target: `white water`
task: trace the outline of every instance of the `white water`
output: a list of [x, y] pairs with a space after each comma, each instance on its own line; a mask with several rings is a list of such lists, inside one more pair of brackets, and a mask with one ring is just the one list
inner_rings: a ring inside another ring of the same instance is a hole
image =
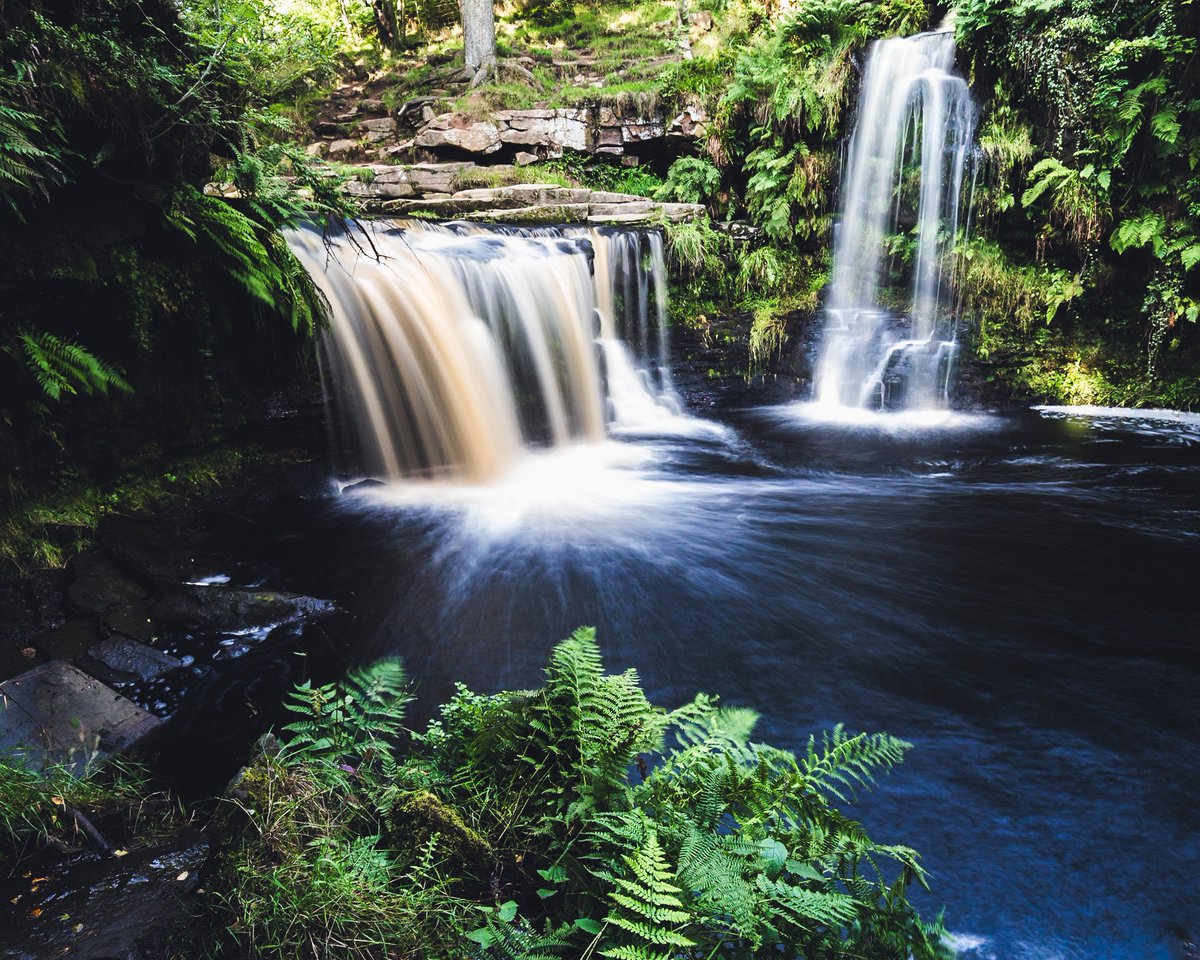
[[[942, 31], [875, 42], [867, 63], [842, 188], [842, 205], [835, 235], [832, 285], [823, 342], [815, 376], [815, 399], [821, 408], [931, 408], [945, 405], [956, 352], [952, 312], [946, 307], [944, 272], [959, 225], [959, 208], [967, 156], [974, 132], [975, 112], [965, 80], [953, 74], [954, 33]], [[906, 311], [898, 316], [889, 309], [887, 239], [905, 232], [914, 238]]]
[[402, 226], [377, 224], [324, 238], [313, 229], [292, 233], [291, 244], [330, 302], [331, 324], [322, 346], [323, 371], [336, 423], [349, 428], [349, 440], [367, 474], [390, 479], [426, 478], [485, 484], [514, 471], [529, 448], [603, 442], [609, 426], [670, 432], [671, 424], [685, 423], [667, 370], [666, 285], [661, 236], [654, 232], [550, 228], [530, 230], [407, 223]]

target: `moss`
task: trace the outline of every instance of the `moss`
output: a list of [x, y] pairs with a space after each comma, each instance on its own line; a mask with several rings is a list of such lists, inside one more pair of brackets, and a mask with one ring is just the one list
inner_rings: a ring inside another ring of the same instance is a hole
[[0, 524], [0, 559], [16, 566], [20, 571], [48, 567], [59, 567], [91, 542], [101, 518], [110, 513], [134, 513], [185, 509], [218, 488], [236, 482], [251, 469], [272, 462], [285, 462], [287, 458], [279, 454], [268, 455], [254, 446], [242, 449], [229, 449], [170, 462], [165, 468], [148, 463], [105, 485], [68, 481], [56, 490], [16, 500]]
[[433, 837], [438, 837], [438, 852], [450, 860], [453, 872], [481, 876], [490, 875], [496, 856], [495, 850], [478, 832], [467, 825], [458, 811], [427, 790], [421, 790], [407, 795], [399, 800], [393, 810], [392, 819], [393, 838], [399, 848], [407, 848], [413, 856]]

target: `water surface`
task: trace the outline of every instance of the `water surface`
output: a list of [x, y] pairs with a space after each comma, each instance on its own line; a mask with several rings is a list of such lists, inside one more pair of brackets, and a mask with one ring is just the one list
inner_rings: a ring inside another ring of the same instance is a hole
[[910, 758], [856, 808], [877, 839], [916, 846], [932, 875], [934, 891], [922, 906], [942, 907], [964, 957], [977, 958], [1167, 958], [1184, 956], [1200, 931], [1200, 771], [1200, 672], [1197, 577], [1200, 572], [1200, 418], [1049, 408], [1020, 415], [859, 413], [833, 421], [808, 406], [738, 410], [714, 421], [675, 420], [592, 444], [531, 455], [498, 483], [479, 486], [399, 485], [346, 492], [328, 525], [329, 551], [368, 628], [363, 653], [399, 653], [418, 683], [418, 717], [461, 680], [479, 691], [535, 685], [550, 646], [580, 624], [596, 625], [611, 668], [637, 666], [653, 699], [671, 706], [701, 689], [762, 711], [761, 738], [796, 749], [815, 731], [843, 720], [850, 728], [885, 730], [915, 743]]

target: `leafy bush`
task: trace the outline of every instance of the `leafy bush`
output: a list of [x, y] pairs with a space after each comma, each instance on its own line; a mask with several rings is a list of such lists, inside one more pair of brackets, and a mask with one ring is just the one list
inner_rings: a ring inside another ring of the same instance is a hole
[[712, 203], [716, 196], [721, 180], [720, 172], [712, 162], [702, 157], [681, 156], [674, 161], [669, 169], [665, 183], [655, 192], [655, 199], [667, 201], [671, 200], [689, 203]]
[[[403, 701], [395, 665], [369, 667], [338, 688], [300, 688], [291, 703], [305, 717], [282, 753], [267, 749], [241, 777], [236, 796], [244, 818], [240, 847], [226, 860], [223, 897], [231, 916], [230, 930], [254, 955], [287, 957], [478, 956], [526, 958], [593, 955], [629, 960], [722, 956], [930, 958], [943, 955], [940, 924], [924, 924], [906, 898], [909, 885], [925, 881], [913, 850], [876, 843], [831, 805], [873, 782], [874, 772], [899, 762], [909, 745], [886, 735], [850, 735], [840, 728], [811, 741], [800, 756], [750, 740], [757, 717], [751, 710], [721, 707], [706, 694], [671, 712], [649, 703], [633, 670], [606, 675], [592, 630], [580, 630], [553, 650], [541, 689], [483, 696], [461, 687], [423, 734], [413, 734], [406, 754], [385, 756]], [[390, 701], [392, 723], [380, 711]]]

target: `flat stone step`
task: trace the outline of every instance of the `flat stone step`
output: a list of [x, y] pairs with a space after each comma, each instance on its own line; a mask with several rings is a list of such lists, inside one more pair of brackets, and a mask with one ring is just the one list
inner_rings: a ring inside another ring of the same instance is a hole
[[38, 769], [57, 763], [69, 764], [79, 774], [90, 763], [131, 748], [156, 730], [162, 721], [82, 671], [67, 663], [56, 661], [35, 668], [0, 685], [0, 756], [19, 755], [25, 765]]

